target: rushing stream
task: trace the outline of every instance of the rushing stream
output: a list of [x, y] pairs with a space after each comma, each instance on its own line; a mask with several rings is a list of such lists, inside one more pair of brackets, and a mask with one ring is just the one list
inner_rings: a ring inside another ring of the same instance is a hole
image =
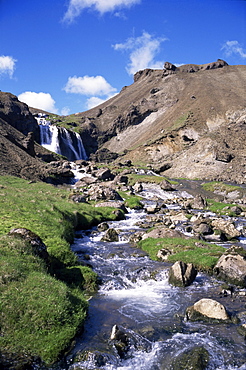
[[[168, 282], [168, 263], [151, 261], [143, 251], [131, 246], [128, 241], [131, 234], [139, 230], [135, 223], [144, 219], [147, 215], [142, 211], [129, 211], [124, 221], [110, 222], [109, 226], [117, 229], [120, 234], [120, 242], [101, 242], [103, 233], [96, 230], [80, 233], [72, 246], [72, 250], [77, 253], [81, 260], [87, 260], [102, 280], [98, 293], [91, 297], [88, 317], [83, 334], [77, 339], [75, 347], [67, 360], [69, 370], [99, 369], [108, 370], [165, 370], [172, 369], [172, 361], [180, 354], [195, 347], [204, 347], [209, 353], [209, 362], [206, 369], [219, 369], [223, 370], [246, 369], [246, 348], [243, 336], [239, 335], [234, 324], [209, 324], [201, 322], [191, 322], [185, 320], [185, 309], [201, 298], [213, 298], [223, 303], [230, 312], [236, 312], [241, 308], [242, 303], [232, 297], [219, 297], [219, 287], [222, 283], [213, 278], [201, 273], [197, 275], [195, 282], [191, 286], [184, 288], [172, 287]], [[119, 355], [110, 337], [112, 329], [115, 324], [120, 328], [125, 331], [131, 340], [128, 350], [124, 356]], [[86, 350], [88, 354], [86, 358], [82, 355]]]

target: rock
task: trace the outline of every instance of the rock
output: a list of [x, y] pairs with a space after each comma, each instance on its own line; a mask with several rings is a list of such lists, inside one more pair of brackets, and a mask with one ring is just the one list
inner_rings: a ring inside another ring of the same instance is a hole
[[195, 279], [197, 274], [197, 270], [194, 268], [193, 264], [189, 263], [187, 264], [181, 261], [177, 261], [172, 266], [169, 271], [169, 283], [175, 286], [182, 286], [184, 287], [190, 285]]
[[189, 199], [186, 203], [185, 201], [185, 206], [188, 208], [199, 209], [203, 209], [207, 207], [207, 203], [204, 197], [200, 194], [197, 195], [197, 196], [191, 199]]
[[217, 218], [217, 219], [212, 220], [211, 224], [213, 228], [219, 230], [223, 232], [227, 238], [228, 239], [232, 239], [237, 238], [241, 235], [240, 231], [237, 230], [234, 225], [233, 222], [225, 220], [221, 218]]
[[213, 233], [213, 231], [210, 225], [210, 221], [208, 220], [203, 219], [199, 219], [193, 223], [192, 228], [195, 233], [204, 235], [208, 235]]
[[96, 183], [97, 179], [93, 177], [89, 176], [83, 176], [80, 180], [75, 183], [75, 187], [78, 188], [83, 187]]
[[107, 231], [105, 230], [109, 229], [109, 226], [107, 222], [103, 222], [101, 223], [97, 226], [97, 230], [100, 232]]
[[133, 189], [135, 192], [136, 193], [144, 191], [143, 190], [143, 188], [142, 183], [136, 182], [133, 187]]
[[230, 320], [230, 317], [225, 308], [222, 304], [212, 299], [204, 298], [195, 303], [193, 306], [187, 308], [186, 313], [186, 315], [187, 319], [192, 321], [208, 319], [225, 321], [226, 320]]
[[143, 235], [142, 239], [153, 238], [157, 238], [174, 237], [184, 237], [184, 235], [180, 232], [176, 230], [169, 229], [168, 227], [158, 227]]
[[85, 203], [86, 201], [86, 197], [83, 195], [77, 194], [73, 194], [68, 198], [71, 200], [76, 203]]
[[88, 193], [89, 199], [92, 200], [98, 201], [99, 200], [119, 200], [123, 201], [122, 197], [121, 197], [117, 191], [109, 187], [96, 185], [92, 185], [89, 190]]
[[170, 71], [175, 71], [177, 68], [175, 65], [169, 62], [165, 62], [164, 65], [164, 69]]
[[160, 249], [157, 253], [157, 258], [161, 259], [163, 261], [167, 261], [168, 257], [169, 256], [174, 253], [172, 252], [174, 251], [167, 249], [169, 248], [164, 248]]
[[160, 184], [159, 184], [162, 190], [167, 191], [174, 191], [175, 189], [168, 180], [164, 179], [163, 182], [162, 180]]
[[158, 212], [160, 209], [159, 205], [157, 204], [159, 203], [152, 203], [154, 204], [147, 205], [144, 207], [145, 211], [149, 214], [153, 214]]
[[110, 340], [112, 340], [118, 353], [121, 358], [124, 358], [129, 348], [130, 342], [129, 338], [125, 331], [122, 329], [121, 329], [116, 325], [114, 325], [111, 332]]
[[240, 215], [243, 211], [241, 207], [237, 206], [232, 206], [230, 209], [230, 211], [236, 214], [236, 215]]
[[129, 242], [132, 243], [138, 243], [141, 239], [142, 241], [142, 237], [144, 233], [143, 231], [137, 231], [139, 232], [134, 232], [131, 236], [130, 234]]
[[92, 173], [92, 175], [96, 177], [98, 180], [107, 181], [112, 180], [113, 176], [110, 170], [111, 169], [106, 168], [102, 168]]
[[8, 235], [21, 238], [28, 242], [32, 246], [33, 252], [36, 255], [43, 259], [47, 262], [49, 261], [49, 254], [48, 254], [46, 245], [43, 242], [39, 236], [30, 230], [25, 228], [13, 228], [8, 234]]
[[172, 370], [189, 370], [187, 369], [196, 370], [205, 370], [208, 365], [209, 359], [209, 354], [207, 350], [205, 348], [201, 347], [196, 347], [185, 351], [179, 355], [173, 360], [172, 365]]
[[105, 234], [101, 239], [101, 241], [110, 242], [118, 242], [119, 240], [119, 236], [118, 232], [114, 229], [112, 228], [110, 228], [106, 230]]
[[221, 256], [218, 261], [213, 270], [214, 275], [215, 275], [219, 278], [224, 280], [228, 282], [239, 286], [246, 287], [246, 261], [245, 257], [237, 253], [230, 253], [230, 251]]
[[34, 140], [34, 136], [33, 132], [29, 132], [27, 136], [25, 138], [22, 143], [24, 148], [26, 149], [27, 153], [31, 155], [33, 157], [35, 157], [36, 153], [35, 152]]
[[120, 174], [118, 175], [114, 178], [114, 183], [119, 184], [125, 184], [125, 186], [128, 182], [128, 177], [125, 175]]

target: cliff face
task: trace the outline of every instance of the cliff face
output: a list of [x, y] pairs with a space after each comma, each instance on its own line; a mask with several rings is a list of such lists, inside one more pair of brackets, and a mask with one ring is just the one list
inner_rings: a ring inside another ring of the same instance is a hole
[[0, 175], [10, 175], [24, 178], [30, 180], [41, 180], [56, 183], [62, 182], [67, 180], [71, 174], [62, 168], [62, 162], [59, 169], [59, 161], [55, 167], [50, 164], [45, 162], [57, 161], [60, 159], [57, 155], [50, 152], [35, 142], [35, 138], [39, 138], [39, 128], [37, 122], [30, 112], [28, 106], [17, 99], [17, 97], [9, 93], [0, 92]]
[[113, 152], [120, 153], [126, 153], [124, 159], [130, 159], [136, 163], [148, 163], [164, 174], [171, 177], [180, 177], [223, 180], [241, 183], [245, 182], [246, 170], [245, 166], [246, 148], [246, 66], [229, 66], [223, 61], [202, 65], [187, 65], [177, 68], [170, 63], [165, 63], [164, 70], [153, 70], [149, 69], [137, 72], [132, 85], [123, 88], [119, 94], [96, 108], [79, 114], [81, 129], [87, 137], [87, 150], [92, 152], [97, 149], [106, 148]]
[[10, 93], [0, 92], [0, 117], [6, 122], [21, 132], [26, 136], [29, 132], [33, 132], [35, 141], [39, 142], [39, 128], [36, 120], [29, 110], [28, 106], [24, 103], [20, 102], [16, 96]]

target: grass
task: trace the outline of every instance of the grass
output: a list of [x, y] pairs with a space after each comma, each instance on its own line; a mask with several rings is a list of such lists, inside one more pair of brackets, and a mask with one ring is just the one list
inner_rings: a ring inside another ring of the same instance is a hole
[[208, 208], [210, 211], [215, 213], [219, 215], [227, 215], [231, 217], [233, 217], [238, 216], [234, 213], [236, 212], [231, 211], [231, 208], [236, 205], [235, 204], [220, 202], [216, 201], [212, 199], [207, 199]]
[[143, 207], [143, 203], [142, 205], [141, 200], [142, 198], [138, 196], [128, 194], [127, 192], [119, 191], [118, 192], [120, 195], [124, 200], [124, 202], [125, 206], [131, 209], [142, 209]]
[[[22, 179], [8, 176], [0, 178], [0, 205], [1, 209], [0, 218], [0, 291], [1, 295], [0, 310], [0, 340], [1, 352], [11, 358], [17, 355], [21, 358], [36, 356], [40, 357], [44, 363], [50, 364], [57, 360], [60, 354], [68, 347], [75, 335], [82, 326], [86, 316], [88, 304], [86, 297], [86, 291], [94, 291], [97, 286], [97, 276], [89, 267], [81, 266], [70, 248], [70, 244], [73, 240], [74, 228], [86, 229], [103, 221], [116, 219], [111, 207], [97, 208], [92, 205], [83, 203], [79, 204], [72, 202], [69, 198], [71, 190], [60, 188], [42, 182], [32, 183]], [[50, 262], [48, 266], [38, 256], [34, 255], [30, 244], [17, 237], [5, 235], [13, 228], [26, 228], [39, 235], [47, 247], [50, 258]]]
[[213, 268], [217, 262], [219, 257], [223, 254], [224, 248], [220, 246], [213, 244], [202, 242], [197, 239], [189, 238], [191, 239], [177, 238], [160, 238], [156, 239], [152, 238], [149, 238], [142, 240], [138, 243], [141, 248], [148, 253], [151, 259], [157, 260], [157, 253], [160, 249], [165, 248], [171, 250], [173, 254], [169, 256], [167, 261], [171, 262], [182, 261], [186, 263], [193, 263], [196, 268], [201, 271], [211, 272]]
[[222, 182], [218, 182], [214, 181], [215, 182], [211, 182], [202, 184], [202, 186], [204, 189], [204, 190], [213, 192], [216, 191], [224, 192], [227, 194], [234, 191], [240, 190], [242, 189], [238, 186], [237, 186], [226, 184]]

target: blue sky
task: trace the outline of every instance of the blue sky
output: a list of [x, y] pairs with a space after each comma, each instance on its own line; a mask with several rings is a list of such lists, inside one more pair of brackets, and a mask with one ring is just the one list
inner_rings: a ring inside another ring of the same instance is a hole
[[191, 63], [202, 64], [214, 61], [220, 58], [225, 60], [230, 64], [246, 64], [246, 0], [240, 0], [34, 0], [0, 0], [0, 89], [14, 94], [29, 105], [52, 112], [65, 115], [84, 111], [96, 105], [117, 93], [125, 86], [133, 83], [133, 76], [136, 71], [146, 68], [162, 68], [165, 60], [177, 65]]

